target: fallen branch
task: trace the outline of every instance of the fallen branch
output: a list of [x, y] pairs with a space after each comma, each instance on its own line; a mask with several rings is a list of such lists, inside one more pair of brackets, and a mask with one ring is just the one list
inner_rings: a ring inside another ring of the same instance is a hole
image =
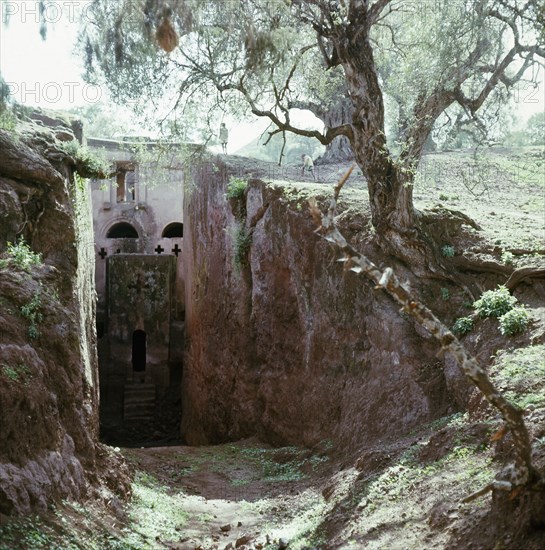
[[319, 227], [316, 232], [332, 243], [342, 252], [343, 256], [339, 261], [343, 262], [345, 269], [364, 275], [376, 284], [375, 289], [383, 289], [402, 306], [402, 312], [411, 316], [440, 343], [442, 352], [451, 354], [465, 374], [481, 391], [489, 402], [500, 411], [513, 437], [515, 457], [515, 463], [502, 471], [502, 479], [493, 483], [480, 495], [494, 488], [509, 490], [538, 480], [539, 476], [532, 464], [530, 440], [523, 417], [522, 410], [510, 403], [493, 384], [487, 374], [474, 357], [470, 355], [449, 329], [423, 304], [411, 295], [410, 289], [399, 281], [393, 269], [389, 267], [382, 271], [364, 255], [351, 246], [337, 228], [335, 221], [338, 197], [343, 186], [353, 170], [354, 164], [334, 188], [334, 194], [327, 214], [323, 214], [318, 207], [315, 197], [309, 200], [311, 215]]

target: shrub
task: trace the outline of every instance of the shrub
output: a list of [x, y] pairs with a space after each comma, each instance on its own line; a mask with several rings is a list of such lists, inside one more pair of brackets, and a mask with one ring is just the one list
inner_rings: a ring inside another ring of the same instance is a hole
[[441, 297], [444, 300], [449, 300], [450, 298], [450, 293], [448, 289], [446, 288], [442, 288], [440, 289]]
[[16, 129], [17, 124], [18, 120], [17, 118], [10, 110], [6, 109], [2, 110], [0, 107], [0, 129], [12, 132]]
[[500, 327], [500, 331], [503, 335], [510, 336], [523, 332], [528, 325], [529, 317], [527, 312], [523, 306], [519, 306], [512, 309], [499, 318]]
[[38, 325], [43, 319], [43, 314], [39, 310], [42, 304], [41, 299], [41, 286], [35, 293], [31, 301], [20, 308], [22, 315], [30, 322], [28, 333], [31, 338], [37, 338], [40, 334], [38, 329]]
[[497, 289], [484, 292], [479, 300], [474, 302], [473, 306], [481, 317], [494, 317], [498, 318], [514, 308], [517, 299], [509, 293], [508, 289], [504, 286], [500, 285]]
[[473, 322], [472, 318], [468, 317], [459, 317], [455, 322], [452, 329], [455, 334], [463, 335], [469, 332], [473, 329]]
[[455, 254], [455, 249], [453, 246], [449, 245], [444, 245], [443, 247], [442, 245], [441, 251], [444, 257], [453, 257]]
[[247, 187], [248, 182], [242, 178], [231, 177], [227, 186], [227, 191], [226, 196], [230, 199], [239, 199], [243, 197]]
[[248, 231], [244, 225], [236, 228], [234, 235], [233, 245], [234, 251], [234, 264], [236, 269], [239, 270], [248, 264], [248, 254], [251, 246], [252, 240], [251, 232]]
[[63, 142], [59, 144], [59, 148], [74, 159], [76, 163], [78, 171], [82, 171], [82, 177], [95, 177], [101, 179], [106, 178], [111, 170], [110, 163], [103, 157], [97, 154], [86, 147], [81, 145], [76, 139], [71, 141]]
[[16, 266], [25, 271], [29, 272], [32, 266], [42, 264], [42, 257], [40, 253], [33, 252], [22, 237], [17, 243], [13, 244], [9, 242], [7, 244], [7, 249], [8, 255]]

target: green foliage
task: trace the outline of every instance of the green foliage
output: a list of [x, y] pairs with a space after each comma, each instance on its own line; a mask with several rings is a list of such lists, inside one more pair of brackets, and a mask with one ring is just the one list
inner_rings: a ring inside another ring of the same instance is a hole
[[512, 265], [514, 261], [514, 256], [511, 252], [507, 251], [503, 251], [501, 257], [501, 261], [507, 265]]
[[248, 255], [252, 241], [252, 232], [247, 229], [244, 225], [236, 225], [233, 236], [233, 258], [235, 269], [239, 271], [248, 264]]
[[30, 302], [20, 308], [22, 315], [30, 322], [28, 333], [31, 338], [37, 338], [40, 334], [38, 328], [38, 324], [42, 322], [43, 318], [43, 314], [39, 311], [42, 305], [42, 298], [41, 294], [42, 290], [40, 285], [34, 294]]
[[545, 112], [541, 111], [532, 115], [528, 120], [526, 128], [526, 133], [528, 137], [530, 144], [535, 145], [541, 146], [545, 138]]
[[76, 169], [81, 172], [83, 177], [96, 177], [102, 179], [108, 176], [111, 170], [110, 162], [104, 157], [91, 150], [87, 147], [82, 145], [76, 140], [62, 142], [58, 145], [60, 149], [73, 158], [76, 163]]
[[226, 195], [228, 199], [239, 199], [243, 198], [247, 188], [248, 182], [244, 179], [233, 177], [231, 177], [227, 185], [227, 191]]
[[448, 289], [443, 287], [443, 288], [440, 289], [441, 294], [441, 298], [446, 301], [450, 299], [450, 293]]
[[455, 322], [452, 329], [455, 334], [461, 335], [465, 334], [469, 332], [473, 329], [474, 324], [472, 318], [468, 317], [459, 317]]
[[12, 381], [19, 381], [23, 378], [29, 374], [29, 367], [22, 363], [17, 364], [13, 366], [9, 365], [5, 363], [0, 363], [0, 374]]
[[500, 327], [500, 331], [503, 335], [510, 336], [524, 332], [529, 322], [529, 317], [527, 312], [523, 305], [512, 309], [499, 318]]
[[506, 397], [522, 408], [530, 404], [545, 406], [545, 344], [523, 347], [508, 351], [500, 351], [494, 363], [491, 367], [490, 373], [494, 380], [505, 392]]
[[[12, 521], [6, 525], [0, 525], [0, 550], [11, 550], [15, 548], [27, 548], [48, 550], [55, 547], [55, 534], [53, 529], [45, 525], [38, 516], [24, 518]], [[66, 547], [69, 550], [75, 550], [75, 546], [70, 545]]]
[[33, 266], [42, 265], [42, 254], [33, 252], [22, 237], [19, 241], [14, 244], [7, 242], [7, 252], [9, 257], [17, 267], [29, 273]]
[[10, 131], [15, 131], [18, 121], [18, 120], [14, 113], [9, 109], [4, 109], [0, 108], [0, 129]]
[[0, 72], [0, 129], [11, 131], [15, 130], [18, 120], [12, 109], [12, 101], [10, 97], [10, 90]]
[[508, 292], [510, 291], [504, 286], [500, 285], [497, 289], [484, 292], [479, 300], [474, 302], [473, 306], [481, 317], [494, 317], [498, 318], [514, 308], [513, 307], [518, 300]]
[[442, 245], [441, 251], [444, 257], [453, 257], [455, 254], [455, 249], [453, 246], [449, 245], [444, 245], [443, 247]]
[[142, 471], [137, 471], [135, 477], [133, 485], [133, 498], [129, 514], [131, 523], [138, 526], [137, 532], [131, 529], [121, 542], [127, 545], [119, 548], [148, 548], [153, 546], [158, 536], [165, 540], [172, 540], [179, 535], [177, 530], [188, 522], [188, 514], [184, 510], [183, 501], [185, 497], [183, 491], [172, 493], [168, 487], [162, 485], [154, 476]]

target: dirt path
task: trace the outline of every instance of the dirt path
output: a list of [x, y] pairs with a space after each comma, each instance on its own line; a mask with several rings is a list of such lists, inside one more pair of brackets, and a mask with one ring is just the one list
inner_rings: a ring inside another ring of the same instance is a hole
[[295, 542], [306, 544], [305, 534], [312, 525], [312, 518], [317, 517], [324, 502], [320, 489], [321, 476], [328, 468], [327, 454], [315, 454], [292, 447], [274, 449], [248, 440], [231, 444], [212, 447], [169, 447], [126, 449], [122, 451], [135, 471], [134, 497], [129, 512], [129, 523], [125, 540], [136, 547], [189, 549], [260, 548], [281, 548], [284, 543]]

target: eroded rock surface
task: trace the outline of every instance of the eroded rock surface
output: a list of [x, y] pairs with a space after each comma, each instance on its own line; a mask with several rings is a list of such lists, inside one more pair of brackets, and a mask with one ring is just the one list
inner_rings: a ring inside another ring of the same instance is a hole
[[[311, 446], [325, 439], [349, 449], [389, 435], [395, 435], [446, 412], [451, 406], [442, 367], [433, 341], [416, 331], [412, 323], [400, 317], [397, 306], [363, 279], [344, 271], [333, 249], [315, 234], [304, 196], [295, 185], [251, 180], [244, 198], [228, 200], [225, 195], [228, 171], [202, 170], [195, 188], [186, 197], [184, 249], [186, 293], [186, 323], [189, 345], [184, 371], [182, 432], [189, 444], [200, 444], [257, 435], [273, 443], [295, 443]], [[367, 225], [365, 212], [341, 217], [341, 228], [356, 241], [364, 234], [356, 229]], [[317, 185], [313, 192], [323, 197], [330, 189]]]
[[[28, 131], [21, 136], [0, 130], [0, 254], [0, 355], [0, 513], [7, 514], [46, 510], [48, 505], [63, 498], [75, 499], [102, 494], [110, 490], [127, 493], [129, 489], [127, 472], [123, 462], [115, 453], [98, 442], [98, 394], [93, 277], [94, 253], [89, 201], [85, 187], [76, 185], [72, 168], [64, 158], [54, 163], [48, 159], [47, 152], [55, 148], [54, 134], [38, 128], [34, 139]], [[21, 236], [35, 253], [42, 253], [42, 263], [26, 269], [19, 267], [5, 252], [8, 244]], [[71, 131], [67, 127], [65, 139]]]

